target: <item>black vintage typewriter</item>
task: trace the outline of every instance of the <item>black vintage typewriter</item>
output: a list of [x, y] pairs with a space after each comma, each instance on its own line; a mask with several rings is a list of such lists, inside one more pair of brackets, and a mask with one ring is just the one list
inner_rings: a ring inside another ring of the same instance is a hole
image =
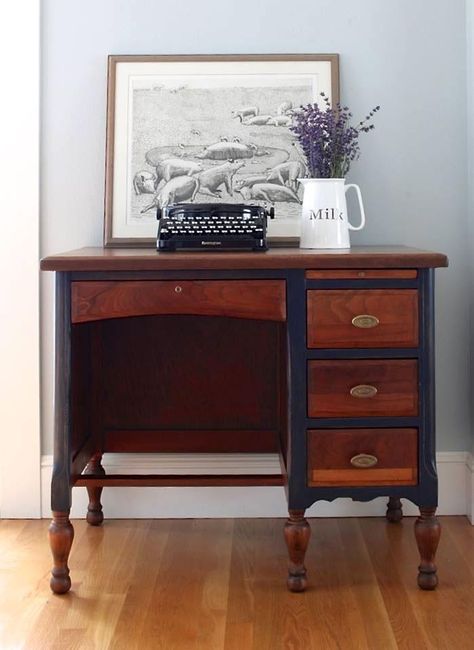
[[157, 211], [158, 226], [157, 249], [161, 251], [173, 251], [177, 249], [238, 249], [267, 250], [266, 240], [267, 218], [274, 218], [274, 208], [268, 211], [265, 207], [254, 205], [212, 203], [208, 204], [182, 204], [169, 205]]

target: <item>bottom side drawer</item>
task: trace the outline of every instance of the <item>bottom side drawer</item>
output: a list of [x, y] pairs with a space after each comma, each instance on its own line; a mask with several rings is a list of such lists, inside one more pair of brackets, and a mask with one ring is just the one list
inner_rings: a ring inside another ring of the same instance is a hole
[[387, 485], [416, 485], [418, 480], [418, 430], [414, 428], [387, 428], [367, 429], [315, 429], [307, 431], [308, 459], [308, 486], [364, 486]]

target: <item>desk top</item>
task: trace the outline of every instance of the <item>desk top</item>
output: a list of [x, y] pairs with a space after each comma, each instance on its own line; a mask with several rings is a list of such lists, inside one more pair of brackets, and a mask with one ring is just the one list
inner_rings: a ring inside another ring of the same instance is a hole
[[363, 268], [367, 269], [388, 268], [423, 268], [446, 267], [449, 262], [444, 254], [402, 246], [364, 246], [347, 249], [314, 250], [294, 248], [273, 248], [265, 252], [228, 252], [220, 251], [206, 252], [158, 252], [154, 249], [136, 248], [85, 248], [47, 257], [41, 260], [41, 269], [47, 271], [139, 271], [168, 270], [215, 270], [248, 269], [289, 269], [293, 268], [314, 269]]

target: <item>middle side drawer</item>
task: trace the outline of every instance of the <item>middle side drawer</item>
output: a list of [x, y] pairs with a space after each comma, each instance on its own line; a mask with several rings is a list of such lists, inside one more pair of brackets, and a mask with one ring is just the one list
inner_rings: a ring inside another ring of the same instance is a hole
[[313, 360], [308, 362], [308, 416], [314, 418], [346, 417], [397, 416], [418, 416], [418, 364], [416, 359], [389, 360], [381, 359], [379, 360]]

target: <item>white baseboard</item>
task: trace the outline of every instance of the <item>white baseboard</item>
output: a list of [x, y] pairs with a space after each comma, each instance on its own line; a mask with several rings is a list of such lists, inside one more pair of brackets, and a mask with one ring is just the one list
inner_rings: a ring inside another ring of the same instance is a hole
[[467, 515], [472, 525], [474, 525], [474, 454], [467, 454], [466, 463], [466, 495]]
[[[106, 518], [197, 518], [284, 517], [288, 514], [283, 487], [217, 487], [189, 488], [169, 487], [151, 488], [124, 488], [104, 489], [102, 500]], [[188, 473], [203, 474], [221, 473], [257, 474], [281, 472], [277, 455], [260, 454], [104, 454], [103, 463], [106, 473], [133, 474], [184, 474]], [[464, 452], [438, 452], [437, 459], [439, 482], [439, 502], [438, 515], [467, 515], [474, 524], [474, 460], [471, 454]], [[320, 501], [309, 509], [306, 516], [325, 517], [380, 516], [385, 513], [387, 498], [379, 498], [367, 503], [354, 502], [349, 499], [338, 499], [333, 502]], [[42, 457], [41, 472], [42, 498], [42, 517], [50, 518], [50, 484], [52, 468], [52, 455]], [[87, 493], [85, 488], [73, 488], [72, 518], [84, 518], [87, 507]], [[408, 515], [417, 515], [417, 507], [405, 500], [404, 513]]]

